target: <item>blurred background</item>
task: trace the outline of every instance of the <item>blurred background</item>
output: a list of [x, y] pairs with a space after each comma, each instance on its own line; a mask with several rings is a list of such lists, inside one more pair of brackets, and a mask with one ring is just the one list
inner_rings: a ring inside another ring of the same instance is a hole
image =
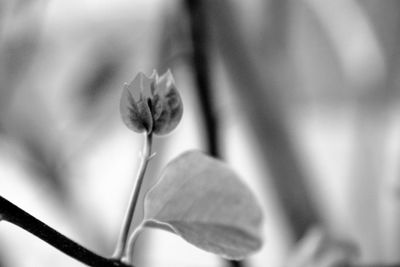
[[[245, 267], [272, 266], [334, 266], [345, 261], [360, 266], [370, 264], [392, 264], [400, 262], [400, 118], [399, 114], [400, 62], [400, 1], [344, 0], [329, 1], [307, 0], [300, 1], [280, 0], [203, 0], [150, 1], [138, 0], [69, 0], [0, 0], [0, 194], [36, 217], [92, 250], [103, 255], [112, 255], [138, 165], [143, 136], [133, 133], [124, 126], [119, 116], [119, 101], [123, 83], [131, 81], [139, 70], [150, 75], [154, 68], [160, 73], [171, 68], [183, 99], [185, 112], [181, 123], [171, 135], [155, 139], [154, 150], [158, 154], [151, 162], [143, 191], [155, 183], [163, 165], [187, 149], [201, 149], [228, 162], [254, 191], [263, 207], [265, 216], [263, 231], [265, 243], [261, 250], [241, 263], [228, 262], [194, 247], [172, 234], [157, 230], [147, 230], [139, 237], [135, 253], [135, 265], [139, 267], [185, 266], [198, 267], [237, 266]], [[83, 266], [35, 237], [8, 223], [0, 223], [0, 267]], [[135, 219], [137, 223], [141, 215], [139, 211]]]

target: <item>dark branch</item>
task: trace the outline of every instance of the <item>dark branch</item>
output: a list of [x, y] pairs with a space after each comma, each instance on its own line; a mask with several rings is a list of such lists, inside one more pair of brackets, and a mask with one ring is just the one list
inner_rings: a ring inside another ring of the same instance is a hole
[[[189, 14], [191, 38], [193, 49], [193, 53], [192, 64], [194, 72], [198, 98], [203, 112], [207, 146], [207, 152], [214, 157], [221, 158], [219, 133], [218, 124], [218, 118], [215, 104], [213, 100], [214, 98], [210, 75], [210, 59], [209, 54], [210, 50], [209, 35], [207, 22], [206, 5], [202, 0], [186, 0], [186, 7]], [[229, 265], [232, 267], [240, 267], [244, 265], [238, 261], [228, 261]]]
[[119, 261], [102, 257], [87, 249], [68, 238], [47, 225], [29, 214], [4, 198], [0, 196], [0, 220], [4, 220], [20, 227], [46, 242], [62, 252], [83, 263], [95, 267], [132, 267]]
[[193, 47], [192, 64], [194, 72], [198, 98], [202, 109], [202, 113], [204, 117], [207, 147], [207, 152], [214, 157], [221, 157], [219, 149], [218, 126], [217, 117], [215, 109], [215, 105], [213, 102], [213, 95], [210, 74], [210, 69], [209, 56], [208, 54], [210, 46], [208, 36], [208, 29], [206, 18], [206, 11], [204, 3], [200, 0], [187, 0], [186, 4], [189, 15], [192, 47]]

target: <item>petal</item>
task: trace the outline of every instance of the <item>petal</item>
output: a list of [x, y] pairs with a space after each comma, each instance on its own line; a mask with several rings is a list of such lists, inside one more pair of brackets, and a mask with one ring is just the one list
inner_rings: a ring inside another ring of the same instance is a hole
[[146, 76], [141, 72], [139, 72], [132, 81], [130, 84], [125, 87], [124, 86], [124, 90], [126, 88], [130, 93], [135, 100], [136, 101], [138, 101], [140, 97], [140, 94], [143, 89], [143, 78]]
[[157, 84], [158, 92], [163, 95], [167, 94], [171, 87], [175, 87], [175, 83], [174, 79], [170, 70], [167, 70], [159, 79], [157, 82]]
[[144, 132], [146, 129], [144, 125], [136, 102], [130, 90], [128, 90], [128, 85], [125, 85], [121, 96], [120, 105], [120, 113], [123, 121], [128, 128], [136, 132]]
[[122, 119], [128, 128], [136, 132], [145, 132], [143, 131], [151, 132], [153, 127], [153, 121], [148, 99], [150, 98], [150, 89], [151, 83], [155, 83], [155, 79], [151, 79], [141, 72], [139, 72], [130, 84], [124, 86], [123, 92], [121, 97], [120, 108], [121, 115]]
[[153, 131], [155, 134], [162, 135], [166, 134], [170, 132], [169, 130], [171, 121], [171, 113], [169, 109], [168, 110], [168, 105], [164, 102], [162, 102], [162, 108], [160, 113], [159, 114], [157, 119], [154, 119], [154, 124]]
[[178, 91], [175, 87], [171, 87], [168, 93], [162, 98], [154, 99], [153, 106], [152, 105], [154, 123], [153, 130], [155, 134], [162, 135], [166, 134], [174, 130], [179, 123], [182, 117], [183, 113], [183, 107], [181, 98]]
[[140, 101], [137, 103], [138, 109], [143, 127], [145, 128], [148, 133], [152, 132], [153, 128], [153, 120], [151, 110], [149, 106], [149, 103], [148, 98], [145, 98], [142, 96]]
[[155, 94], [156, 96], [157, 88], [157, 84], [158, 78], [159, 80], [158, 74], [155, 69], [154, 71], [153, 69], [152, 75], [151, 73], [150, 79], [152, 80], [150, 86], [150, 90], [152, 98]]

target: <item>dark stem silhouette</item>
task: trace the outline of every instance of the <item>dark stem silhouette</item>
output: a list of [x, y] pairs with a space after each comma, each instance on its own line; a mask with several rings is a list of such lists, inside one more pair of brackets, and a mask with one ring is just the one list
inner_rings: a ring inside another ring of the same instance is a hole
[[95, 267], [132, 267], [120, 261], [103, 257], [89, 250], [68, 238], [26, 212], [9, 201], [0, 196], [0, 220], [8, 221], [8, 222], [20, 227], [46, 242], [60, 251], [85, 264]]
[[[218, 118], [214, 98], [210, 72], [211, 67], [209, 55], [210, 49], [209, 35], [207, 21], [207, 11], [206, 6], [202, 0], [187, 0], [185, 3], [189, 16], [191, 40], [193, 50], [192, 59], [192, 63], [198, 98], [202, 109], [202, 113], [204, 117], [204, 121], [206, 140], [206, 151], [212, 156], [218, 158], [222, 157], [220, 150], [220, 142], [218, 124]], [[239, 261], [228, 261], [229, 265], [233, 267], [244, 267], [243, 263]]]

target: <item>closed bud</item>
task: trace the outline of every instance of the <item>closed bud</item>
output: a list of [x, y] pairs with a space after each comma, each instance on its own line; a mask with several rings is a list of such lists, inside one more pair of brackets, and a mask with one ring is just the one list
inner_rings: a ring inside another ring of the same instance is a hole
[[159, 77], [156, 71], [149, 77], [142, 73], [139, 73], [130, 84], [125, 84], [121, 99], [120, 108], [122, 119], [128, 128], [136, 132], [142, 132], [153, 133], [159, 135], [167, 134], [175, 129], [181, 119], [183, 112], [183, 107], [180, 95], [176, 88], [174, 80], [169, 70]]

